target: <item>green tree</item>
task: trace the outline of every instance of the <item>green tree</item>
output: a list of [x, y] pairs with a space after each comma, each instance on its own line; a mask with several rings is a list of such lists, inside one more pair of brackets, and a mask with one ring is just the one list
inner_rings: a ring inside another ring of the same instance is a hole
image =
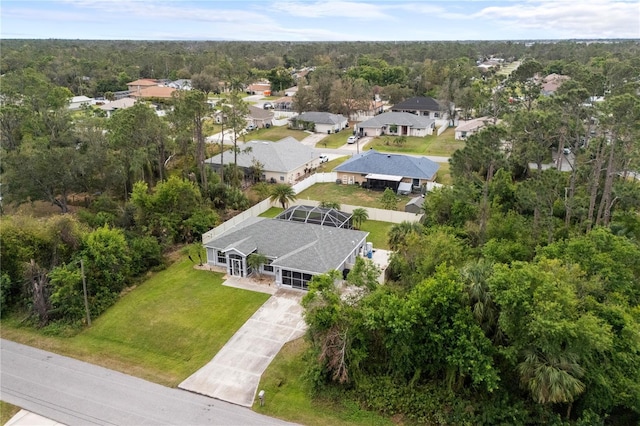
[[398, 199], [394, 191], [390, 188], [386, 188], [382, 195], [380, 199], [381, 204], [383, 209], [390, 210], [397, 210], [397, 203]]
[[249, 255], [247, 259], [247, 264], [256, 274], [260, 275], [260, 268], [264, 265], [268, 263], [268, 258], [264, 254], [255, 252]]
[[279, 202], [282, 206], [283, 209], [286, 209], [287, 204], [291, 201], [293, 201], [297, 198], [294, 189], [290, 186], [286, 184], [275, 184], [271, 189], [270, 201], [275, 202]]
[[367, 210], [359, 207], [359, 208], [354, 209], [352, 212], [352, 220], [356, 228], [359, 229], [365, 221], [369, 218]]
[[319, 205], [319, 207], [323, 208], [339, 210], [341, 206], [340, 207], [340, 203], [333, 201], [321, 201]]

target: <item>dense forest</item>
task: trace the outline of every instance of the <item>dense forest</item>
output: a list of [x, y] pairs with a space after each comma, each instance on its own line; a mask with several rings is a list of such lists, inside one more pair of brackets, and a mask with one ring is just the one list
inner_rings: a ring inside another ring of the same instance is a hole
[[[260, 179], [259, 163], [248, 177], [231, 164], [215, 174], [203, 160], [221, 151], [223, 144], [205, 144], [204, 132], [215, 109], [206, 101], [212, 92], [225, 99], [216, 106], [228, 119], [224, 126], [236, 134], [245, 128], [246, 105], [241, 96], [247, 84], [266, 77], [281, 88], [298, 83], [296, 109], [350, 113], [348, 99], [370, 100], [373, 94], [393, 103], [415, 96], [433, 96], [453, 118], [489, 117], [492, 124], [469, 139], [449, 160], [453, 184], [425, 195], [423, 222], [395, 224], [388, 236], [393, 252], [385, 286], [375, 285], [376, 270], [362, 260], [347, 278], [362, 289], [356, 297], [342, 298], [329, 275], [317, 277], [304, 301], [311, 345], [308, 376], [316, 392], [354, 399], [365, 407], [412, 422], [434, 424], [633, 424], [640, 420], [640, 46], [637, 41], [601, 42], [420, 42], [298, 43], [3, 40], [0, 67], [1, 188], [3, 208], [41, 200], [58, 207], [61, 214], [45, 219], [2, 213], [0, 299], [3, 315], [19, 314], [36, 327], [81, 327], [86, 314], [81, 295], [85, 277], [94, 317], [116, 302], [122, 291], [152, 270], [164, 267], [166, 253], [179, 244], [198, 242], [204, 232], [274, 190]], [[137, 78], [191, 78], [195, 90], [182, 92], [164, 104], [167, 114], [161, 117], [143, 103], [115, 112], [110, 119], [90, 107], [72, 113], [67, 107], [71, 95], [109, 96]], [[511, 75], [479, 71], [476, 64], [491, 57], [521, 64]], [[555, 73], [569, 77], [552, 96], [543, 96], [535, 76]], [[314, 68], [303, 80], [295, 81], [294, 70]], [[246, 183], [256, 183], [250, 196]]]

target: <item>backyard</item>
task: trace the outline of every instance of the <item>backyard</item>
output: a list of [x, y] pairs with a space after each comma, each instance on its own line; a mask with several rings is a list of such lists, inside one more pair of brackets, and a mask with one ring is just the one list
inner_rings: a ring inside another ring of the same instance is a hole
[[455, 132], [454, 128], [449, 128], [440, 136], [433, 135], [424, 137], [407, 137], [405, 142], [400, 145], [394, 142], [397, 138], [394, 136], [379, 136], [375, 138], [366, 145], [367, 149], [372, 148], [381, 152], [389, 152], [450, 157], [455, 151], [464, 147], [465, 142], [460, 140], [455, 140]]
[[[366, 207], [383, 208], [382, 204], [380, 200], [384, 192], [364, 189], [356, 185], [348, 185], [332, 183], [318, 183], [303, 191], [297, 195], [297, 200], [303, 200], [307, 199], [321, 201], [336, 202], [340, 204], [345, 204]], [[401, 195], [396, 195], [397, 202], [396, 205], [396, 210], [403, 211], [406, 204], [413, 197]]]

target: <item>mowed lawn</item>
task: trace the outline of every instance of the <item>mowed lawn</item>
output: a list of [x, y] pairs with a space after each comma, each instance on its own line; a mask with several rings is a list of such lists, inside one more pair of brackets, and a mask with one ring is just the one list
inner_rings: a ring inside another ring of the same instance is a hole
[[449, 128], [440, 136], [433, 135], [424, 137], [407, 137], [405, 143], [401, 145], [394, 143], [396, 136], [379, 136], [375, 138], [366, 145], [366, 149], [371, 148], [381, 152], [388, 152], [408, 154], [426, 155], [450, 157], [455, 151], [464, 147], [464, 141], [456, 140], [454, 128]]
[[2, 337], [72, 357], [137, 376], [164, 385], [173, 387], [208, 362], [254, 312], [268, 299], [269, 295], [222, 286], [222, 274], [194, 269], [194, 264], [184, 256], [165, 270], [155, 274], [148, 280], [122, 297], [116, 304], [94, 321], [91, 327], [72, 337], [48, 337], [36, 332], [17, 327], [14, 321], [2, 321]]
[[248, 141], [253, 140], [262, 140], [273, 141], [275, 142], [290, 136], [300, 141], [307, 137], [309, 134], [303, 131], [290, 129], [285, 126], [273, 126], [269, 128], [260, 128], [247, 133], [246, 135], [241, 136], [240, 140]]
[[[380, 200], [383, 194], [383, 191], [377, 191], [364, 189], [356, 185], [348, 185], [332, 183], [318, 183], [303, 191], [297, 195], [297, 200], [303, 200], [307, 199], [321, 201], [336, 202], [342, 205], [345, 204], [365, 207], [383, 208]], [[408, 196], [396, 195], [397, 202], [396, 206], [396, 210], [403, 211], [406, 203], [412, 198]]]

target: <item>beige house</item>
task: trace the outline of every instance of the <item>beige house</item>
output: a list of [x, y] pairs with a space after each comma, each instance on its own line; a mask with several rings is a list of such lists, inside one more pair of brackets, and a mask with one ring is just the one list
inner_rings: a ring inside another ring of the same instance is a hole
[[[465, 140], [469, 136], [477, 132], [488, 125], [493, 124], [493, 119], [485, 116], [471, 120], [465, 121], [466, 122], [460, 121], [459, 125], [455, 129], [455, 140]], [[496, 123], [501, 121], [499, 119]]]

